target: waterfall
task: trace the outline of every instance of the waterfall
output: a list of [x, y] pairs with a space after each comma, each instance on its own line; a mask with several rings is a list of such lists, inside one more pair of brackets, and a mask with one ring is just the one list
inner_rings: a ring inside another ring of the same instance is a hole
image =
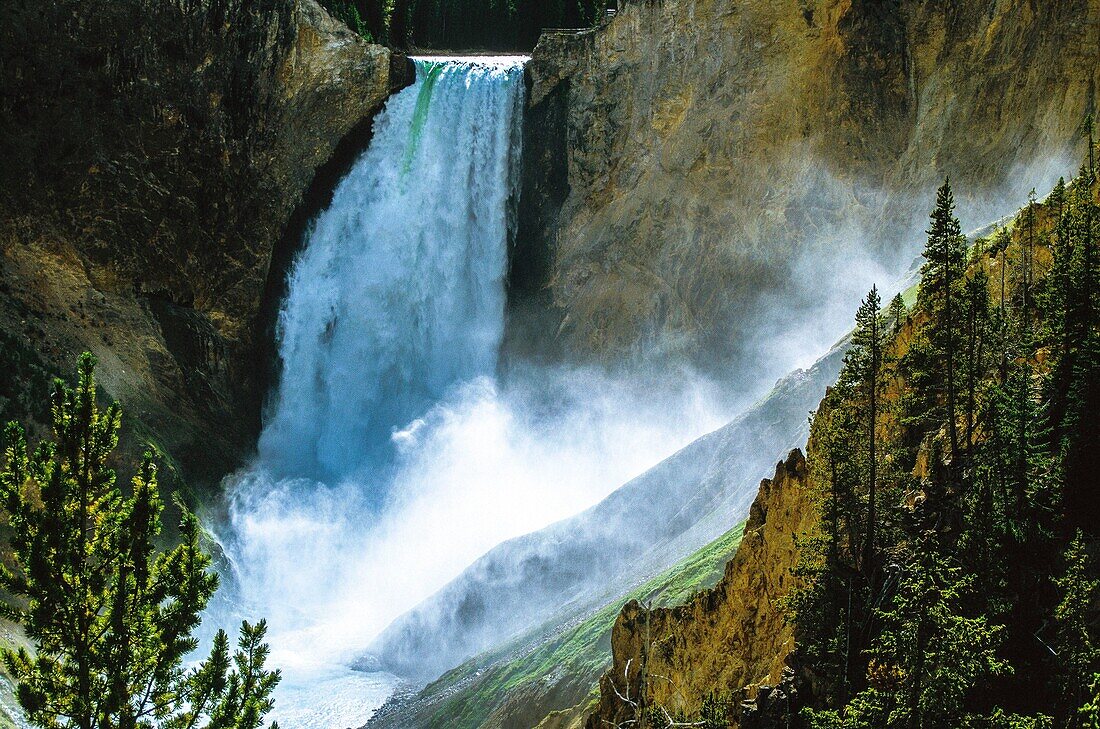
[[394, 536], [408, 519], [387, 518], [386, 504], [408, 498], [428, 478], [400, 477], [398, 461], [448, 396], [490, 389], [503, 333], [507, 252], [515, 214], [524, 88], [522, 58], [416, 59], [416, 83], [392, 97], [375, 121], [372, 143], [335, 190], [331, 205], [317, 217], [293, 266], [277, 328], [281, 375], [266, 414], [255, 464], [228, 480], [229, 524], [214, 529], [228, 564], [229, 583], [207, 622], [213, 625], [262, 616], [270, 620], [273, 663], [285, 669], [274, 716], [286, 726], [313, 729], [362, 725], [393, 688], [395, 677], [349, 668], [369, 638], [487, 546], [451, 551], [454, 564], [423, 551], [447, 571], [408, 585], [396, 554], [421, 537]]
[[281, 376], [266, 413], [256, 462], [227, 481], [228, 520], [212, 527], [224, 553], [226, 581], [203, 625], [228, 626], [241, 619], [268, 618], [272, 664], [284, 670], [273, 718], [294, 729], [362, 726], [398, 682], [367, 655], [374, 638], [394, 620], [435, 593], [492, 547], [588, 508], [620, 485], [727, 419], [711, 410], [715, 398], [691, 379], [660, 374], [661, 387], [638, 388], [636, 380], [574, 365], [509, 362], [507, 387], [495, 377], [504, 321], [506, 261], [518, 190], [524, 59], [418, 59], [416, 84], [393, 96], [375, 121], [373, 142], [334, 192], [332, 203], [316, 220], [292, 269], [277, 328]]
[[319, 216], [290, 275], [288, 294], [277, 325], [282, 378], [259, 443], [259, 461], [276, 476], [310, 478], [331, 483], [352, 477], [374, 481], [372, 497], [378, 501], [393, 447], [392, 437], [456, 385], [494, 372], [503, 331], [507, 244], [514, 217], [523, 102], [522, 62], [515, 59], [466, 60], [418, 59], [416, 84], [393, 97], [376, 121], [373, 142], [335, 191], [330, 207]]

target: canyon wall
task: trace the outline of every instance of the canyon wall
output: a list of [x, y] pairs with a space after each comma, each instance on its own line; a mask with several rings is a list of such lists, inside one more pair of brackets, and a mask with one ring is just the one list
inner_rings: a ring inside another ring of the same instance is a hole
[[[531, 86], [521, 226], [512, 278], [517, 313], [510, 343], [517, 350], [605, 360], [685, 354], [699, 363], [744, 364], [771, 350], [754, 332], [791, 329], [809, 311], [847, 311], [876, 276], [881, 284], [917, 253], [874, 242], [916, 239], [936, 184], [951, 174], [965, 224], [979, 224], [1002, 212], [998, 202], [1026, 197], [1012, 180], [1039, 184], [1074, 171], [1082, 149], [1079, 130], [1100, 79], [1100, 4], [1097, 0], [940, 2], [843, 0], [627, 0], [616, 18], [594, 30], [544, 33], [528, 68]], [[805, 332], [821, 352], [836, 333], [816, 320]], [[543, 338], [525, 336], [530, 321], [537, 322]]]
[[782, 676], [785, 659], [794, 647], [792, 629], [786, 622], [781, 602], [795, 584], [790, 567], [798, 561], [799, 540], [813, 534], [817, 519], [806, 461], [798, 449], [777, 466], [774, 477], [762, 481], [735, 557], [727, 565], [723, 578], [713, 589], [700, 592], [682, 606], [649, 610], [637, 602], [626, 603], [615, 624], [611, 637], [613, 666], [600, 680], [600, 703], [587, 722], [587, 727], [621, 726], [650, 710], [676, 717], [681, 712], [696, 715], [705, 696], [712, 692], [736, 696], [753, 696], [757, 687], [776, 684]]
[[138, 422], [139, 438], [151, 440], [198, 482], [214, 482], [252, 447], [268, 373], [266, 348], [284, 272], [311, 206], [328, 191], [318, 182], [335, 176], [343, 160], [365, 146], [371, 117], [395, 87], [412, 81], [405, 59], [363, 41], [311, 0], [180, 0], [119, 0], [107, 3], [14, 1], [0, 10], [0, 155], [6, 160], [0, 171], [0, 336], [10, 377], [0, 390], [4, 418], [35, 416], [49, 374], [69, 374], [77, 351], [90, 350], [100, 358], [100, 381]]

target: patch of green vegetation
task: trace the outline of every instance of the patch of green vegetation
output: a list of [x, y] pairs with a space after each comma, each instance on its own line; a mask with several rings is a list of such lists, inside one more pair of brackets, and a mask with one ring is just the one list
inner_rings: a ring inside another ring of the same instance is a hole
[[360, 13], [356, 4], [345, 0], [323, 0], [321, 4], [329, 11], [332, 16], [344, 23], [368, 42], [376, 42], [367, 23]]
[[[744, 527], [742, 523], [672, 567], [604, 606], [572, 627], [567, 627], [529, 651], [522, 653], [523, 638], [490, 654], [468, 662], [447, 673], [426, 690], [431, 693], [441, 693], [466, 680], [474, 682], [470, 689], [457, 692], [440, 705], [428, 721], [428, 726], [458, 729], [478, 726], [510, 697], [525, 690], [537, 691], [540, 684], [556, 683], [544, 689], [545, 693], [573, 693], [573, 704], [597, 694], [599, 677], [609, 668], [611, 630], [623, 604], [633, 599], [662, 607], [681, 604], [696, 592], [713, 587], [721, 579], [727, 562], [733, 557], [741, 540]], [[512, 653], [518, 654], [509, 660], [507, 656]]]

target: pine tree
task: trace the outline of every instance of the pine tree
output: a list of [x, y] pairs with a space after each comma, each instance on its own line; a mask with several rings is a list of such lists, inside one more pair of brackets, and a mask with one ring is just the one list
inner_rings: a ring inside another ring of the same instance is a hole
[[1092, 678], [1091, 691], [1091, 696], [1080, 709], [1078, 713], [1078, 720], [1086, 727], [1095, 727], [1100, 726], [1100, 673], [1096, 673]]
[[888, 319], [895, 333], [899, 331], [907, 317], [907, 309], [901, 293], [897, 293], [892, 299], [888, 308]]
[[1065, 572], [1054, 580], [1063, 598], [1053, 613], [1057, 630], [1055, 642], [1062, 674], [1058, 679], [1067, 701], [1067, 726], [1081, 726], [1079, 711], [1085, 704], [1093, 676], [1100, 671], [1100, 630], [1096, 606], [1100, 600], [1100, 580], [1095, 562], [1088, 551], [1084, 535], [1079, 531], [1064, 555]]
[[1034, 275], [1034, 260], [1036, 212], [1035, 208], [1037, 199], [1035, 190], [1033, 188], [1029, 193], [1025, 217], [1027, 230], [1027, 245], [1025, 249], [1025, 260], [1022, 275], [1022, 302], [1021, 313], [1025, 322], [1030, 321], [1029, 308], [1030, 310]]
[[713, 693], [708, 693], [704, 698], [700, 709], [698, 721], [691, 724], [702, 729], [727, 729], [730, 724], [731, 717], [733, 713], [733, 706], [730, 700], [721, 698]]
[[1070, 265], [1072, 260], [1073, 242], [1067, 223], [1067, 211], [1068, 195], [1064, 179], [1060, 178], [1048, 199], [1048, 207], [1055, 217], [1055, 225], [1051, 241], [1052, 264], [1044, 282], [1041, 300], [1049, 330], [1049, 336], [1057, 351], [1063, 352], [1067, 342], [1065, 338], [1065, 318], [1067, 303], [1070, 297], [1073, 283], [1070, 277]]
[[1002, 318], [1006, 318], [1006, 288], [1007, 260], [1007, 252], [1011, 242], [1011, 235], [1007, 228], [1000, 227], [994, 235], [990, 248], [990, 252], [998, 256], [999, 280], [999, 287], [998, 308]]
[[1094, 132], [1094, 115], [1090, 112], [1086, 117], [1084, 125], [1085, 135], [1088, 146], [1087, 169], [1087, 182], [1091, 185], [1096, 179], [1095, 149]]
[[80, 358], [76, 388], [57, 382], [52, 397], [53, 438], [30, 453], [22, 429], [13, 422], [7, 429], [6, 465], [0, 475], [0, 501], [11, 526], [10, 544], [14, 565], [0, 569], [0, 585], [14, 600], [3, 605], [3, 615], [22, 624], [36, 652], [3, 650], [3, 659], [17, 684], [17, 697], [29, 720], [42, 727], [72, 729], [195, 729], [258, 729], [271, 706], [270, 695], [280, 674], [265, 670], [264, 623], [243, 626], [241, 648], [235, 668], [230, 667], [225, 633], [219, 633], [210, 658], [189, 672], [182, 665], [198, 643], [191, 635], [219, 581], [199, 545], [200, 529], [196, 518], [183, 508], [180, 545], [167, 552], [156, 552], [162, 509], [154, 464], [147, 454], [133, 479], [129, 495], [122, 493], [109, 462], [118, 439], [122, 413], [116, 402], [101, 411], [97, 404], [93, 356], [86, 354]]
[[[867, 391], [862, 378], [867, 346], [856, 338], [837, 387], [830, 391], [813, 421], [809, 463], [817, 483], [825, 485], [821, 542], [806, 549], [805, 591], [795, 591], [795, 634], [800, 646], [799, 660], [815, 693], [805, 717], [814, 728], [1092, 726], [1100, 715], [1100, 645], [1097, 640], [1100, 581], [1094, 537], [1100, 504], [1095, 488], [1100, 437], [1100, 260], [1095, 251], [1100, 210], [1087, 167], [1069, 186], [1062, 181], [1043, 204], [1032, 195], [1017, 217], [1013, 234], [1000, 229], [987, 247], [981, 240], [968, 258], [947, 184], [940, 191], [932, 220], [911, 337], [893, 344], [903, 359], [886, 397], [887, 408], [901, 406], [901, 418], [875, 430], [884, 454], [878, 488], [905, 489], [906, 500], [877, 499], [894, 505], [875, 526], [880, 565], [875, 583], [835, 553], [842, 522], [858, 513], [871, 449]], [[855, 619], [856, 673], [840, 671], [844, 628]], [[856, 470], [854, 508], [843, 506], [837, 465]], [[855, 610], [843, 611], [843, 584], [858, 584]], [[992, 306], [999, 284], [986, 271], [999, 263], [1000, 306]], [[1044, 245], [1054, 256], [1050, 269], [1042, 266]], [[1073, 528], [1090, 536], [1070, 542]], [[1014, 295], [1006, 295], [1005, 280], [1014, 281]], [[950, 468], [941, 453], [951, 444]]]
[[1056, 224], [1060, 221], [1065, 211], [1065, 207], [1067, 199], [1067, 189], [1064, 177], [1059, 178], [1047, 199], [1046, 206], [1054, 213]]
[[959, 461], [959, 440], [957, 431], [956, 380], [959, 340], [955, 319], [958, 313], [959, 284], [965, 269], [967, 243], [961, 232], [961, 224], [954, 214], [955, 205], [949, 179], [937, 191], [936, 205], [930, 216], [931, 222], [923, 255], [926, 261], [921, 270], [920, 297], [931, 315], [930, 340], [934, 355], [942, 360], [946, 401], [946, 412], [943, 418], [947, 426], [953, 471], [957, 469]]
[[903, 551], [896, 566], [896, 592], [889, 604], [880, 609], [883, 628], [870, 649], [869, 687], [852, 701], [844, 727], [957, 727], [965, 713], [968, 694], [983, 681], [1006, 672], [1009, 668], [997, 655], [1002, 629], [987, 622], [982, 616], [968, 616], [964, 608], [970, 598], [971, 580], [932, 544], [931, 536], [925, 535], [916, 549]]
[[865, 663], [863, 652], [869, 600], [866, 583], [857, 567], [862, 545], [865, 513], [859, 490], [866, 473], [866, 446], [862, 441], [867, 413], [855, 391], [851, 378], [843, 378], [827, 392], [820, 408], [812, 417], [809, 456], [811, 469], [821, 490], [820, 510], [823, 529], [821, 534], [801, 541], [799, 561], [794, 570], [797, 586], [784, 602], [796, 626], [800, 657], [822, 675], [830, 677], [827, 695], [822, 697], [830, 707], [846, 704], [851, 693], [862, 688]]
[[873, 286], [857, 311], [851, 346], [845, 357], [845, 372], [841, 375], [842, 379], [850, 378], [864, 404], [863, 426], [861, 430], [867, 450], [866, 490], [867, 494], [867, 514], [860, 563], [868, 577], [874, 572], [877, 514], [878, 456], [878, 437], [877, 426], [883, 371], [882, 364], [883, 352], [886, 342], [887, 324], [881, 312], [881, 302], [876, 286]]
[[366, 29], [369, 38], [378, 43], [386, 42], [386, 10], [384, 0], [354, 0], [355, 5]]
[[[1073, 431], [1083, 414], [1078, 406], [1086, 400], [1081, 390], [1097, 364], [1092, 354], [1097, 307], [1097, 265], [1100, 260], [1095, 251], [1097, 234], [1096, 229], [1100, 216], [1090, 188], [1077, 182], [1071, 190], [1065, 212], [1059, 224], [1047, 298], [1052, 310], [1050, 314], [1050, 329], [1055, 360], [1051, 370], [1050, 385], [1052, 436], [1056, 444], [1073, 437]], [[1079, 391], [1075, 397], [1071, 392], [1075, 389]]]
[[410, 0], [394, 0], [390, 17], [390, 22], [388, 38], [390, 45], [397, 50], [404, 50], [408, 47], [409, 39], [409, 28]]
[[988, 278], [983, 270], [979, 268], [965, 282], [962, 294], [964, 352], [963, 359], [966, 391], [965, 414], [966, 440], [965, 444], [969, 458], [974, 442], [974, 431], [976, 416], [978, 385], [984, 374], [986, 354], [985, 347], [990, 321], [991, 305], [988, 288]]

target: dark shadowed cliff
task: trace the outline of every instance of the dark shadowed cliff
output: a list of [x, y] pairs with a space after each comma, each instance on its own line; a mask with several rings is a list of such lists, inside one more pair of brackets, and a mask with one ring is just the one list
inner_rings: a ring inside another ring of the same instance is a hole
[[406, 64], [383, 47], [368, 45], [310, 0], [185, 0], [181, 2], [130, 0], [94, 4], [69, 0], [12, 0], [0, 10], [0, 212], [0, 325], [4, 367], [14, 372], [0, 401], [5, 419], [26, 414], [33, 380], [70, 370], [73, 353], [87, 348], [100, 356], [102, 382], [148, 430], [144, 432], [200, 482], [218, 478], [251, 447], [266, 381], [266, 332], [285, 266], [313, 196], [307, 194], [313, 180], [333, 175], [341, 160], [364, 146], [370, 118], [394, 87], [410, 80]]

